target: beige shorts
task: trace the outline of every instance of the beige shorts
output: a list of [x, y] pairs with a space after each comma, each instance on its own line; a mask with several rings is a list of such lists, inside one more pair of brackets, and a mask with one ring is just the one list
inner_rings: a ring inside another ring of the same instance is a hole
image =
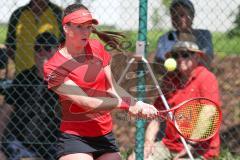
[[[163, 141], [158, 141], [160, 142], [156, 142], [155, 145], [155, 151], [146, 159], [144, 160], [170, 160], [174, 158], [177, 154], [178, 153], [170, 152], [169, 149], [161, 142]], [[201, 160], [204, 158], [198, 157], [196, 158], [193, 159], [195, 160]], [[190, 158], [182, 158], [185, 160], [190, 160]]]

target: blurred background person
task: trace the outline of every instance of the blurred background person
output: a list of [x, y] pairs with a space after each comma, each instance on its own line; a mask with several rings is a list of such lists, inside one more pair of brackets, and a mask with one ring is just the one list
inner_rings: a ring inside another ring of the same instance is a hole
[[14, 60], [17, 74], [26, 69], [31, 67], [35, 64], [34, 59], [34, 52], [33, 48], [35, 39], [37, 35], [46, 31], [53, 33], [60, 39], [63, 39], [62, 28], [61, 24], [62, 12], [61, 8], [52, 3], [48, 0], [32, 0], [26, 5], [21, 7], [14, 11], [10, 18], [8, 26], [7, 36], [6, 40], [6, 44], [8, 51], [9, 56]]
[[55, 143], [58, 132], [58, 127], [60, 116], [60, 110], [58, 102], [58, 96], [49, 90], [45, 84], [43, 78], [43, 65], [54, 53], [58, 44], [58, 41], [55, 35], [49, 32], [44, 32], [36, 37], [34, 48], [35, 53], [34, 55], [35, 65], [29, 69], [23, 71], [18, 74], [9, 88], [4, 91], [7, 105], [13, 109], [13, 111], [9, 119], [9, 121], [4, 133], [3, 142], [4, 142], [3, 149], [9, 160], [17, 160], [28, 157], [30, 158], [35, 157], [40, 157], [44, 159], [56, 159], [55, 155], [56, 153]]
[[213, 46], [212, 41], [212, 37], [211, 33], [207, 30], [200, 29], [196, 29], [192, 27], [195, 14], [195, 10], [193, 5], [191, 1], [189, 0], [173, 0], [170, 6], [170, 11], [172, 26], [173, 26], [175, 30], [166, 33], [159, 38], [158, 43], [155, 59], [158, 62], [162, 63], [165, 59], [165, 54], [171, 50], [173, 45], [179, 40], [184, 41], [189, 40], [194, 41], [205, 54], [202, 58], [202, 62], [205, 66], [209, 67], [214, 56]]
[[[204, 57], [204, 52], [199, 49], [196, 43], [188, 41], [178, 41], [173, 47], [170, 52], [165, 55], [165, 58], [174, 58], [177, 62], [177, 69], [174, 75], [170, 72], [166, 74], [163, 79], [162, 88], [165, 95], [167, 99], [169, 105], [173, 107], [179, 104], [184, 101], [192, 98], [203, 97], [207, 98], [219, 105], [221, 105], [218, 83], [216, 76], [205, 67], [201, 63], [201, 59], [203, 55]], [[187, 159], [189, 158], [185, 149], [181, 141], [179, 135], [173, 126], [167, 120], [165, 131], [160, 125], [160, 120], [154, 120], [149, 123], [146, 131], [144, 152], [146, 160], [152, 160], [159, 159], [157, 160], [176, 159]], [[219, 131], [210, 139], [202, 142], [194, 143], [189, 143], [189, 146], [193, 155], [195, 156], [195, 159], [211, 159], [218, 158], [220, 153], [220, 140]], [[160, 111], [165, 109], [162, 101], [160, 97], [158, 97], [154, 104]], [[159, 131], [165, 133], [165, 136], [161, 139], [159, 139], [158, 134]]]
[[[3, 92], [10, 84], [11, 82], [12, 81], [7, 79], [8, 61], [7, 52], [6, 48], [3, 46], [1, 46], [0, 51], [0, 140], [2, 143], [3, 132], [5, 128], [8, 121], [9, 116], [12, 110], [11, 108], [6, 105], [5, 104], [4, 96]], [[0, 158], [1, 160], [5, 160], [6, 158], [5, 154], [0, 150]], [[1, 142], [0, 149], [2, 144]]]

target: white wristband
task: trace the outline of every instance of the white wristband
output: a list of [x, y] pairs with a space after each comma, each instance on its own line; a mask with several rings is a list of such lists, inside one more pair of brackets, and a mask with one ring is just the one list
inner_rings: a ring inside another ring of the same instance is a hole
[[143, 109], [144, 102], [140, 101], [137, 101], [136, 104], [141, 107], [139, 107], [140, 113]]

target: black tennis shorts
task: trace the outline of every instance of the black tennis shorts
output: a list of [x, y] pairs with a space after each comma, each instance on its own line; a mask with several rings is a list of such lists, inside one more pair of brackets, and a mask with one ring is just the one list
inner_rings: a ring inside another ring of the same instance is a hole
[[94, 159], [95, 159], [106, 153], [120, 152], [114, 136], [112, 132], [109, 133], [103, 136], [95, 137], [83, 137], [69, 134], [65, 133], [61, 133], [59, 139], [58, 138], [57, 151], [58, 152], [57, 155], [58, 159], [62, 156], [64, 155], [78, 153], [90, 153], [92, 154]]

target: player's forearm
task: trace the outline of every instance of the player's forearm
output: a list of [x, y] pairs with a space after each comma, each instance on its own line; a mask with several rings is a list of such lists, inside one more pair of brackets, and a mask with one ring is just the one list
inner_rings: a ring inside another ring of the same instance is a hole
[[[116, 108], [120, 108], [124, 106], [122, 105], [134, 105], [134, 102], [129, 102], [131, 101], [125, 102], [124, 101], [124, 100], [118, 98], [100, 97], [90, 97], [86, 96], [72, 95], [67, 95], [68, 99], [79, 105], [85, 109], [86, 110], [102, 111], [111, 110]], [[125, 106], [126, 108], [129, 106]]]
[[72, 101], [82, 107], [86, 110], [111, 110], [115, 108], [124, 108], [128, 109], [129, 107], [129, 105], [135, 105], [135, 102], [133, 98], [129, 97], [129, 95], [122, 97], [117, 96], [111, 97], [91, 97], [86, 94], [80, 87], [75, 84], [75, 82], [69, 80], [57, 87], [51, 88], [58, 94], [64, 96], [68, 100]]

